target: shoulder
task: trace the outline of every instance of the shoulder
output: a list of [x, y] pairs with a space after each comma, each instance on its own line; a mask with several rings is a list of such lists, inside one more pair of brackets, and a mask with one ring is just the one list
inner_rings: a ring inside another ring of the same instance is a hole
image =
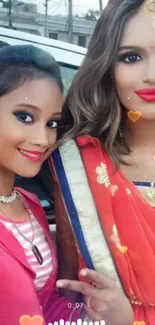
[[46, 230], [50, 231], [49, 230], [48, 222], [47, 219], [46, 214], [38, 198], [35, 194], [32, 193], [27, 191], [24, 189], [16, 187], [17, 190], [22, 194], [28, 205], [30, 209], [34, 214], [36, 218], [40, 223], [46, 227]]
[[16, 190], [23, 195], [26, 200], [29, 200], [34, 203], [38, 206], [42, 208], [41, 204], [38, 198], [35, 194], [28, 191], [22, 188], [16, 187]]

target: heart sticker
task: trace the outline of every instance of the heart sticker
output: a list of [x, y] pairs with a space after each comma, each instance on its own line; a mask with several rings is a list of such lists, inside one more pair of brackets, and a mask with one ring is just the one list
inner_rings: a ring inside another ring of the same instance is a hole
[[145, 325], [147, 324], [143, 321], [136, 321], [132, 324], [135, 325]]
[[[124, 254], [127, 252], [128, 248], [127, 246], [119, 246], [119, 250]], [[142, 325], [143, 325], [143, 324], [142, 323]]]
[[44, 321], [42, 316], [36, 315], [32, 317], [31, 317], [27, 315], [24, 315], [20, 317], [20, 321], [19, 319], [21, 325], [43, 325], [43, 323]]
[[141, 112], [139, 111], [129, 111], [128, 114], [129, 119], [133, 122], [134, 122], [138, 121], [141, 116]]

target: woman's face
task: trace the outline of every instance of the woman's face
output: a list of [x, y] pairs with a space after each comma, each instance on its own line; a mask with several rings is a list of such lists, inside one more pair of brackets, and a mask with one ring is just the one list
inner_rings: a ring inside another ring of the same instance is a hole
[[141, 115], [144, 119], [151, 120], [155, 120], [155, 11], [154, 14], [154, 18], [148, 14], [150, 13], [142, 7], [135, 16], [130, 19], [125, 28], [121, 41], [117, 61], [115, 65], [114, 74], [116, 87], [119, 98], [122, 105], [129, 111], [140, 111]]
[[57, 83], [49, 79], [43, 79], [39, 80], [27, 81], [23, 85], [0, 98], [0, 169], [10, 171], [24, 177], [34, 177], [39, 171], [44, 161], [46, 160], [53, 150], [56, 142], [57, 126], [58, 126], [61, 118], [62, 102], [62, 95]]

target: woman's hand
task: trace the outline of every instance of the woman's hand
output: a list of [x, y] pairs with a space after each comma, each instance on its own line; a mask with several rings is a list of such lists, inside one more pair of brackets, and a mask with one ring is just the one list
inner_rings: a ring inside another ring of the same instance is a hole
[[93, 270], [85, 269], [80, 272], [80, 275], [86, 277], [90, 280], [92, 284], [88, 284], [83, 282], [78, 281], [66, 280], [58, 280], [56, 284], [58, 288], [65, 288], [81, 293], [85, 296], [85, 300], [86, 304], [84, 308], [86, 312], [92, 321], [99, 321], [104, 320], [106, 325], [132, 325], [134, 321], [134, 317], [131, 305], [130, 304], [123, 291], [117, 287], [114, 281], [109, 279], [103, 275]]

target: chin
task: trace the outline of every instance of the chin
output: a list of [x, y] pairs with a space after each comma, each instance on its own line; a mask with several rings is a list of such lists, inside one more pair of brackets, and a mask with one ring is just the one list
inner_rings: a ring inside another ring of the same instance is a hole
[[141, 117], [142, 119], [146, 121], [150, 121], [154, 122], [155, 120], [155, 114], [154, 113], [152, 114], [147, 114], [142, 112]]
[[27, 170], [21, 171], [20, 172], [19, 170], [15, 173], [21, 177], [26, 178], [32, 178], [36, 176], [39, 172], [41, 168], [39, 168], [34, 171]]

